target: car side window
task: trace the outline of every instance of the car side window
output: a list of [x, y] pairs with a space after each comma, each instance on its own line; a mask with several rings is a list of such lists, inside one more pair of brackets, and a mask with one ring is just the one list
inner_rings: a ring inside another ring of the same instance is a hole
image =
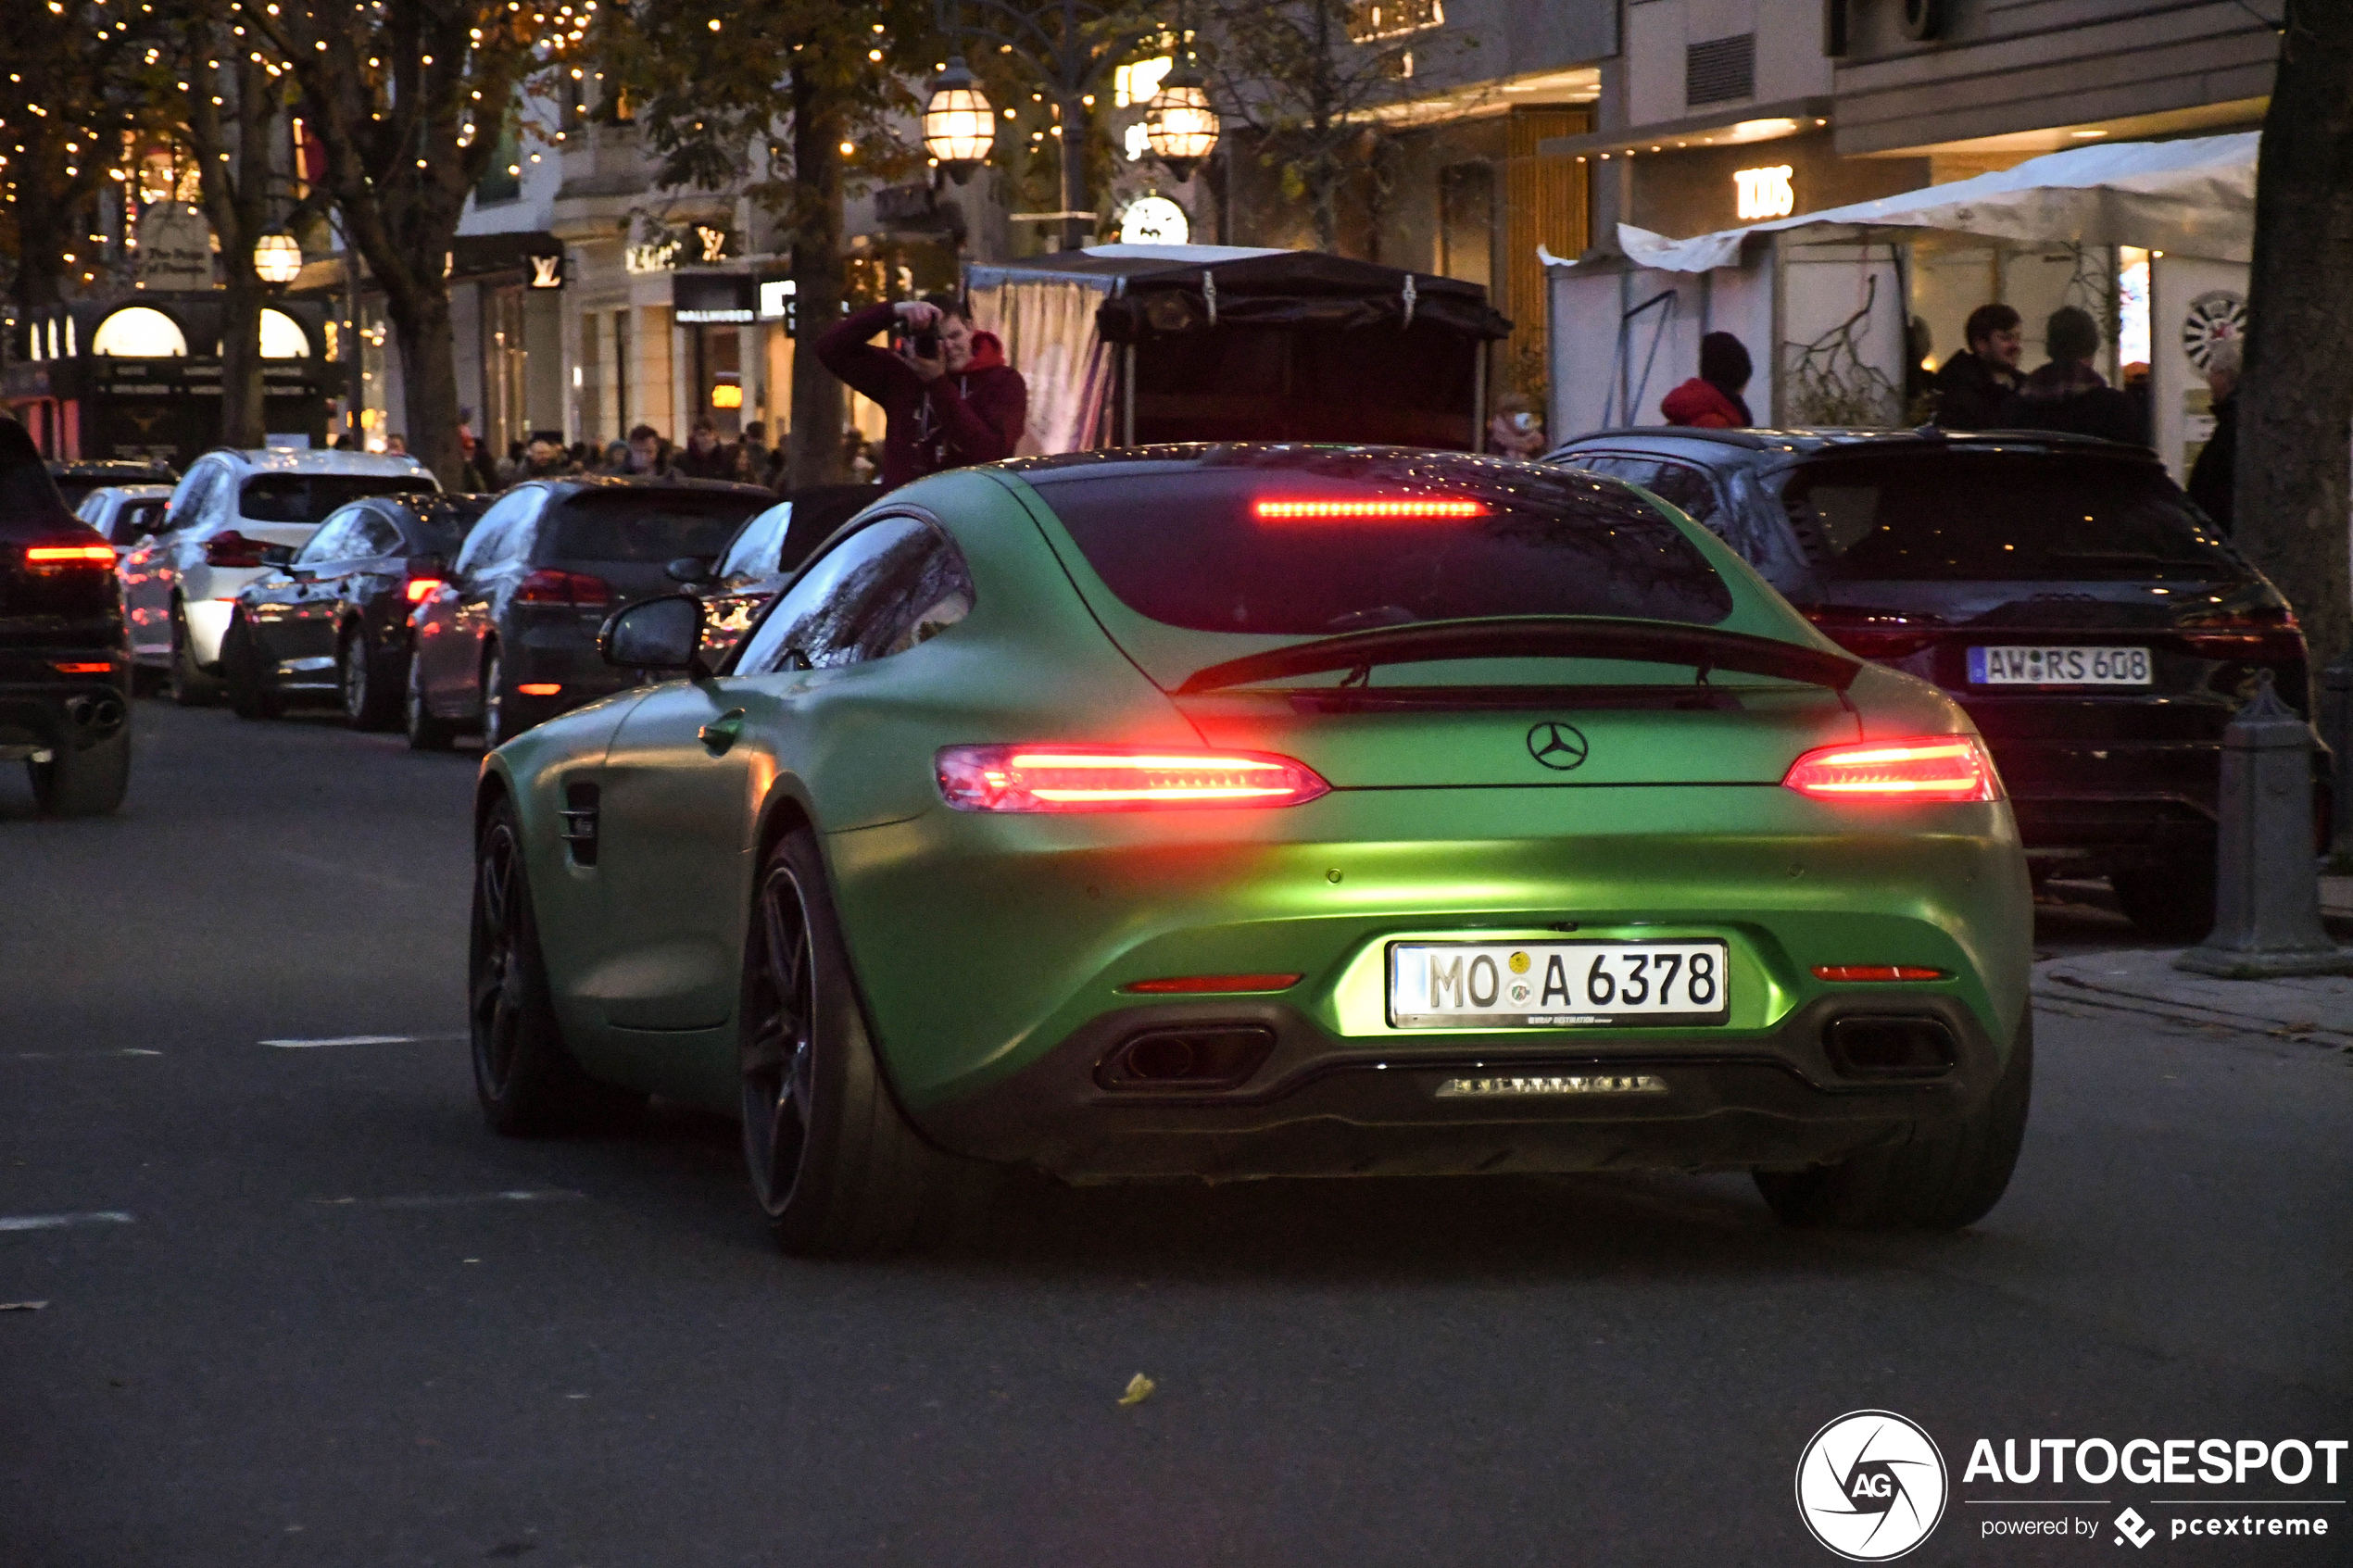
[[193, 526], [202, 521], [212, 493], [217, 488], [220, 476], [220, 469], [217, 463], [203, 463], [191, 472], [170, 507], [168, 520], [174, 531]]
[[1711, 476], [1698, 468], [1672, 461], [1662, 461], [1656, 465], [1656, 476], [1645, 483], [1645, 487], [1697, 521], [1721, 532], [1715, 521], [1719, 507]]
[[355, 509], [348, 549], [353, 558], [375, 558], [405, 553], [405, 542], [400, 529], [376, 508], [368, 507]]
[[749, 519], [731, 543], [715, 573], [724, 585], [734, 588], [774, 573], [776, 569], [780, 546], [789, 528], [793, 504], [786, 500]]
[[454, 569], [460, 573], [480, 569], [506, 558], [502, 550], [503, 539], [512, 524], [531, 512], [535, 492], [517, 491], [507, 495], [492, 505], [467, 536]]
[[353, 553], [348, 546], [353, 534], [359, 508], [351, 508], [333, 513], [302, 546], [294, 558], [296, 564], [308, 565], [346, 558]]
[[909, 517], [885, 517], [860, 530], [807, 568], [761, 623], [735, 667], [736, 674], [758, 674], [795, 668], [833, 668], [875, 659], [905, 651], [963, 620], [971, 611], [975, 596], [968, 568], [953, 543], [929, 523]]

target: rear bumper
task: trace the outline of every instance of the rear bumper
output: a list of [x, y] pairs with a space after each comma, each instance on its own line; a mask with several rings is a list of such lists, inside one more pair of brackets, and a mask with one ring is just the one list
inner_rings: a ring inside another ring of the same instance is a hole
[[[1379, 1049], [1329, 1034], [1298, 1010], [1279, 1004], [1139, 1008], [1096, 1019], [1022, 1073], [971, 1098], [916, 1118], [940, 1145], [975, 1158], [1036, 1166], [1068, 1180], [1677, 1169], [1803, 1168], [1901, 1135], [1917, 1122], [1951, 1120], [1983, 1102], [2008, 1055], [1969, 1008], [1948, 997], [1857, 994], [1819, 997], [1763, 1035], [1733, 1039], [1701, 1032], [1590, 1042], [1553, 1035], [1455, 1036], [1416, 1050]], [[1164, 1094], [1104, 1086], [1104, 1068], [1141, 1029], [1252, 1024], [1273, 1033], [1273, 1051], [1248, 1081], [1225, 1093]], [[1849, 1016], [1900, 1017], [1940, 1025], [1955, 1045], [1955, 1065], [1931, 1080], [1863, 1079], [1838, 1070], [1822, 1042], [1827, 1023]]]
[[[36, 751], [84, 748], [112, 737], [129, 721], [129, 659], [119, 652], [59, 649], [0, 654], [0, 757], [25, 757]], [[56, 662], [103, 662], [110, 664], [108, 674], [68, 675], [55, 670]]]
[[[1991, 748], [2011, 798], [2022, 844], [2030, 856], [2083, 859], [2102, 864], [2136, 864], [2212, 853], [2219, 807], [2221, 746], [2216, 739], [2150, 742], [2015, 740], [1992, 742]], [[2325, 822], [2331, 810], [2332, 784], [2329, 757], [2316, 743], [2310, 763], [2317, 820]]]

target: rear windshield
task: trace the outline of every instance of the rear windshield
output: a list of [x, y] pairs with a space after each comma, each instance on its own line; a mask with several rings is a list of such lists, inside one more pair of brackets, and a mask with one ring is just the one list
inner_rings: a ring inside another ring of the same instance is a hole
[[[1731, 593], [1697, 547], [1667, 518], [1611, 480], [1516, 464], [1422, 460], [1407, 453], [1336, 453], [1311, 461], [1088, 474], [1083, 470], [1032, 478], [1097, 573], [1126, 605], [1152, 620], [1197, 631], [1313, 636], [1427, 621], [1511, 615], [1599, 615], [1714, 624], [1731, 612]], [[1414, 517], [1413, 510], [1451, 505], [1474, 515]], [[1410, 515], [1360, 515], [1385, 508]]]
[[2229, 578], [2243, 574], [2207, 520], [2154, 465], [2069, 453], [1958, 452], [1941, 455], [1835, 458], [1801, 466], [1788, 480], [1782, 494], [1793, 525], [1826, 577], [1848, 580], [2127, 580], [2155, 577]]
[[472, 497], [465, 500], [422, 504], [406, 508], [411, 520], [410, 530], [424, 552], [454, 558], [464, 539], [490, 504], [490, 497]]
[[558, 505], [547, 527], [542, 528], [537, 554], [543, 559], [660, 564], [686, 556], [720, 557], [738, 526], [768, 499], [762, 495], [591, 492], [573, 495]]
[[240, 490], [239, 511], [245, 519], [259, 523], [320, 524], [333, 512], [356, 500], [373, 495], [434, 492], [437, 487], [431, 478], [420, 475], [373, 475], [314, 473], [275, 473], [248, 478]]

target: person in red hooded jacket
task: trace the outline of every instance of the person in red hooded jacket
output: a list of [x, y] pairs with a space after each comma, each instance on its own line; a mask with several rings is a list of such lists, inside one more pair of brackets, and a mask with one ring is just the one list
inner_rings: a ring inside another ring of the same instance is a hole
[[[823, 333], [814, 345], [819, 358], [840, 380], [883, 407], [887, 417], [880, 483], [891, 488], [940, 470], [1011, 458], [1025, 432], [1026, 410], [1026, 383], [1004, 359], [1000, 342], [993, 333], [973, 331], [968, 306], [952, 295], [939, 294], [919, 300], [876, 305], [852, 314]], [[866, 340], [890, 326], [906, 334], [898, 353], [874, 346]], [[916, 353], [916, 336], [937, 333], [937, 357]]]
[[1668, 424], [1704, 428], [1747, 428], [1755, 423], [1742, 395], [1754, 370], [1748, 351], [1734, 334], [1720, 332], [1705, 334], [1700, 345], [1700, 374], [1670, 391], [1660, 408]]

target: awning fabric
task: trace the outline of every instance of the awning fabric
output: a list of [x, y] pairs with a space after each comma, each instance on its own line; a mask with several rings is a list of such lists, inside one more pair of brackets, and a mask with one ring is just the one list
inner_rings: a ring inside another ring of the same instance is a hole
[[1860, 230], [1938, 230], [2020, 242], [2127, 245], [2227, 261], [2251, 260], [2258, 132], [2212, 137], [2082, 146], [2033, 158], [2014, 168], [1870, 201], [1677, 241], [1621, 223], [1617, 235], [1626, 255], [1643, 268], [1699, 273], [1737, 264], [1746, 236], [1824, 226]]

